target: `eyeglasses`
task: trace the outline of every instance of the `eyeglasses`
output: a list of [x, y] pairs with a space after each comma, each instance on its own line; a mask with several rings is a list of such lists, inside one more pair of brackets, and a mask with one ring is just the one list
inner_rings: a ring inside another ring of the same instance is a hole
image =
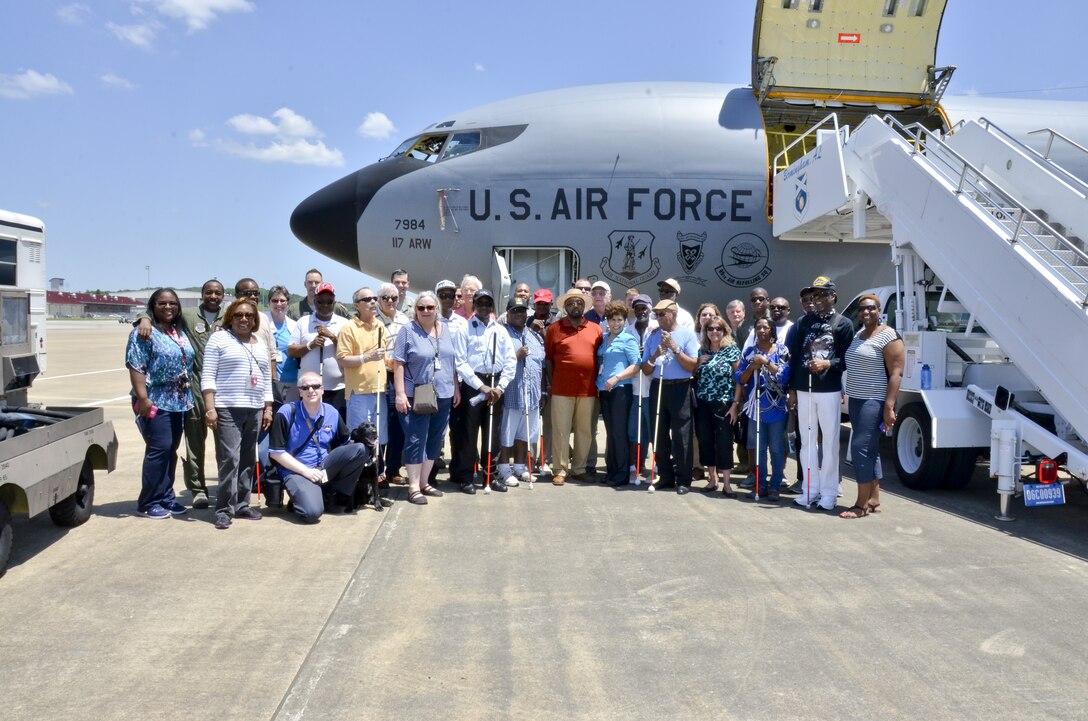
[[238, 291], [237, 295], [241, 296], [250, 297], [248, 296], [259, 297], [260, 295], [260, 289], [253, 289], [251, 290], [246, 290]]
[[322, 388], [321, 384], [305, 384], [303, 385], [299, 385], [298, 388], [303, 391], [316, 391]]
[[779, 310], [790, 311], [790, 306], [788, 305], [771, 305], [770, 308], [772, 310]]
[[270, 303], [288, 303], [288, 299], [286, 298], [274, 298], [269, 300]]
[[861, 312], [879, 311], [879, 307], [875, 305], [866, 305], [864, 306], [859, 306], [858, 310]]
[[418, 311], [425, 312], [433, 312], [436, 308], [436, 306], [432, 305], [427, 306], [417, 305], [416, 308]]
[[254, 313], [250, 313], [236, 312], [233, 316], [233, 318], [246, 319], [254, 319], [257, 315]]
[[367, 303], [372, 302], [377, 300], [377, 296], [366, 296], [356, 299], [355, 302], [358, 303], [362, 302]]
[[813, 297], [828, 297], [834, 294], [834, 291], [828, 290], [824, 290], [822, 291], [818, 291], [814, 293]]
[[707, 327], [707, 329], [706, 329], [708, 333], [713, 332], [723, 333], [725, 332], [724, 328], [714, 326], [716, 327]]
[[382, 301], [389, 302], [394, 302], [398, 300], [400, 296], [394, 295], [391, 296], [387, 295], [380, 296]]

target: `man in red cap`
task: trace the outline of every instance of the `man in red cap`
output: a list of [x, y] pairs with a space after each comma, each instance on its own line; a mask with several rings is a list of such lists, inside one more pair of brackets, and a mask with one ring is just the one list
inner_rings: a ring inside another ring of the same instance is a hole
[[328, 283], [320, 283], [315, 290], [315, 309], [313, 313], [301, 317], [288, 347], [288, 357], [300, 358], [300, 372], [313, 372], [321, 376], [324, 390], [324, 401], [335, 408], [345, 421], [345, 384], [342, 370], [336, 360], [336, 343], [338, 334], [348, 321], [334, 312], [336, 304], [334, 287]]

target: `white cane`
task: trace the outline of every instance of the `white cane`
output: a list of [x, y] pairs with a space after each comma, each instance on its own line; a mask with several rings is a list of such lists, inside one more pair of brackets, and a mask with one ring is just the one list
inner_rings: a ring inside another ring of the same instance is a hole
[[809, 407], [808, 418], [808, 426], [805, 440], [806, 454], [806, 469], [807, 473], [806, 484], [807, 486], [805, 495], [806, 499], [806, 506], [812, 506], [811, 484], [812, 460], [812, 453], [816, 444], [812, 433], [813, 427], [813, 421], [812, 374], [809, 370], [808, 379], [808, 395], [807, 402]]
[[[376, 421], [377, 443], [376, 452], [377, 456], [376, 461], [376, 469], [379, 476], [383, 474], [382, 465], [381, 424], [381, 408], [383, 404], [382, 393], [385, 388], [381, 382], [383, 374], [382, 370], [384, 367], [384, 359], [378, 358], [379, 365], [377, 374], [375, 398], [376, 402]], [[378, 331], [378, 338], [376, 350], [381, 349], [383, 345], [384, 326], [379, 326]]]
[[635, 477], [632, 483], [636, 486], [639, 486], [641, 482], [641, 441], [642, 399], [641, 386], [644, 381], [644, 377], [639, 379], [638, 398], [638, 404], [636, 426], [636, 447], [635, 462], [636, 470]]
[[755, 390], [754, 397], [755, 401], [756, 437], [756, 450], [755, 459], [756, 463], [755, 472], [755, 483], [753, 500], [758, 501], [760, 489], [760, 467], [763, 461], [763, 450], [760, 444], [761, 438], [761, 390], [760, 383], [763, 369], [761, 365], [755, 375]]
[[[484, 490], [485, 495], [490, 495], [491, 491], [491, 474], [493, 451], [494, 403], [488, 402], [488, 413], [489, 417], [487, 438], [488, 454], [486, 476], [486, 482]], [[489, 386], [493, 391], [494, 387], [494, 374], [493, 369], [496, 356], [496, 345], [497, 337], [493, 332], [492, 337], [492, 358], [491, 365], [492, 371], [489, 378]]]
[[[533, 490], [533, 471], [531, 454], [529, 413], [528, 402], [528, 355], [523, 361], [522, 389], [523, 393], [524, 417], [526, 432], [526, 453], [527, 467], [529, 475], [528, 484], [528, 489]], [[526, 345], [523, 337], [523, 347]]]
[[662, 400], [665, 363], [662, 363], [659, 376], [659, 390], [656, 405], [654, 424], [653, 441], [651, 459], [651, 468], [648, 492], [653, 493], [655, 489], [656, 456], [660, 421], [660, 412]]

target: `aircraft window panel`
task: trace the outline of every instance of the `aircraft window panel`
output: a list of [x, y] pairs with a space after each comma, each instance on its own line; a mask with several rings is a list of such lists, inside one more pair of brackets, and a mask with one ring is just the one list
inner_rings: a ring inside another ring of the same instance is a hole
[[408, 156], [420, 160], [433, 163], [439, 158], [444, 144], [448, 136], [445, 134], [432, 135], [428, 135], [420, 136], [418, 140], [407, 153]]
[[911, 0], [908, 12], [908, 15], [912, 17], [922, 17], [925, 13], [927, 4], [927, 0]]
[[885, 17], [895, 17], [898, 7], [898, 0], [885, 0], [884, 4], [883, 15]]
[[823, 11], [823, 0], [809, 0], [809, 12], [814, 13], [819, 13]]
[[782, 8], [787, 10], [792, 9], [797, 9], [799, 2], [799, 0], [782, 0]]
[[446, 160], [473, 152], [479, 149], [481, 145], [481, 137], [478, 131], [471, 132], [461, 132], [453, 134], [450, 139], [442, 156], [442, 160]]

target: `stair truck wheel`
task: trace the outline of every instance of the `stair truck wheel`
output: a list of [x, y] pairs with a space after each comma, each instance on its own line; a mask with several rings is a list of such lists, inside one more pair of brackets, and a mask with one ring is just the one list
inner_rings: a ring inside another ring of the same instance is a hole
[[895, 465], [899, 479], [907, 488], [918, 490], [930, 490], [938, 487], [944, 478], [950, 459], [950, 452], [946, 449], [935, 449], [931, 447], [931, 419], [924, 405], [920, 403], [911, 403], [904, 407], [898, 415], [894, 428]]
[[6, 504], [0, 500], [0, 577], [2, 577], [6, 571], [8, 561], [10, 557], [13, 545], [13, 528], [11, 522], [11, 514]]
[[941, 484], [941, 488], [952, 490], [962, 489], [969, 483], [973, 475], [979, 453], [979, 448], [960, 448], [952, 450], [948, 466]]

